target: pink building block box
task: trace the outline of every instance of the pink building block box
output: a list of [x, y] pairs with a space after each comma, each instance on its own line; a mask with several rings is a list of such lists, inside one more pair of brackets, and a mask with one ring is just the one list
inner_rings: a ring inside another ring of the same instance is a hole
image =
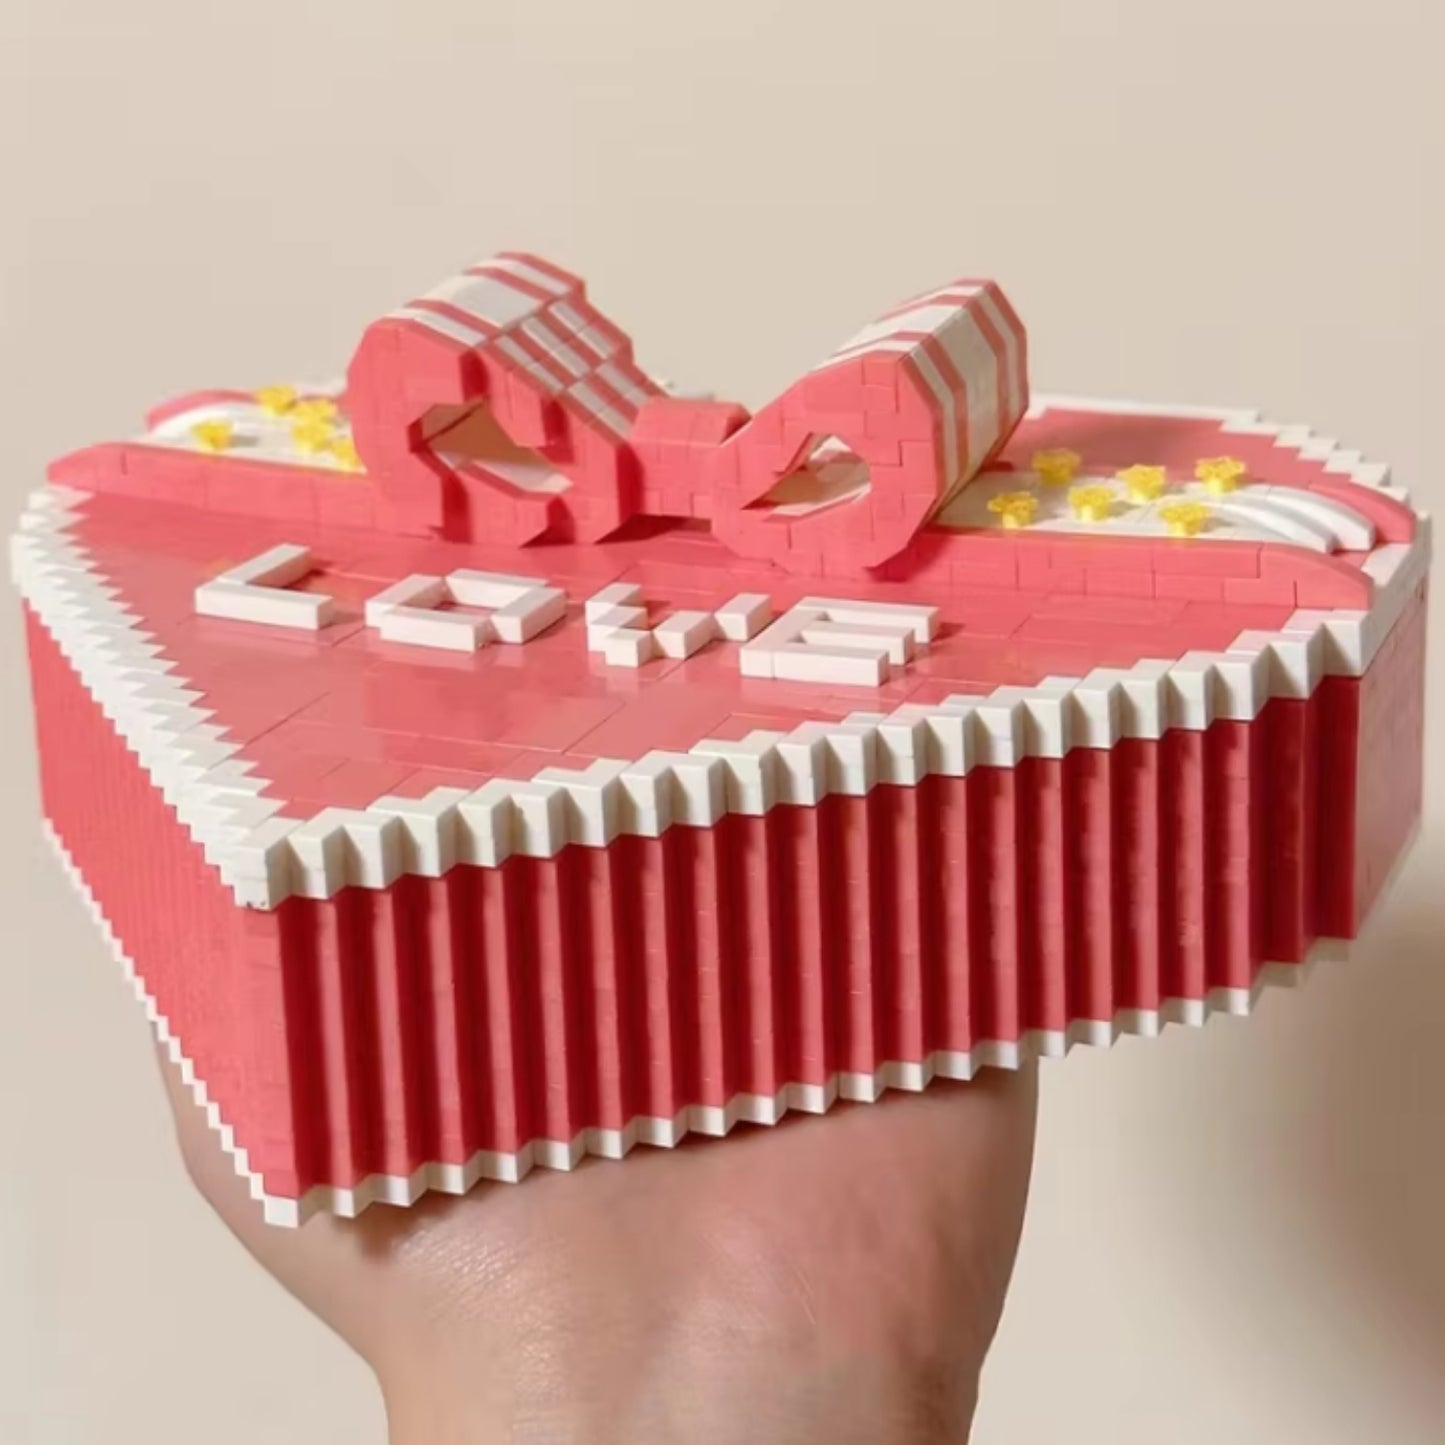
[[47, 829], [166, 1043], [269, 1219], [281, 1225], [528, 1174], [853, 1101], [1249, 1007], [1267, 982], [1289, 982], [1358, 935], [1420, 812], [1428, 523], [1384, 469], [1307, 432], [1248, 414], [1030, 396], [1023, 324], [993, 282], [949, 282], [869, 324], [766, 407], [684, 398], [652, 379], [576, 277], [535, 256], [509, 254], [471, 267], [367, 327], [343, 382], [197, 392], [154, 409], [139, 435], [62, 458], [23, 514], [11, 555], [27, 618]]

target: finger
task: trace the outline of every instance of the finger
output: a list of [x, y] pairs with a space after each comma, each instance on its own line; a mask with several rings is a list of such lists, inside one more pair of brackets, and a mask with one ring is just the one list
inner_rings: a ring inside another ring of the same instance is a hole
[[385, 1352], [388, 1316], [404, 1323], [424, 1312], [407, 1280], [396, 1244], [399, 1236], [422, 1233], [435, 1226], [458, 1201], [433, 1197], [406, 1211], [374, 1206], [358, 1219], [345, 1219], [321, 1211], [296, 1229], [267, 1223], [263, 1206], [255, 1194], [251, 1177], [242, 1174], [192, 1090], [164, 1048], [156, 1049], [159, 1070], [173, 1116], [178, 1147], [188, 1175], [198, 1191], [248, 1253], [306, 1307], [315, 1312], [373, 1364]]

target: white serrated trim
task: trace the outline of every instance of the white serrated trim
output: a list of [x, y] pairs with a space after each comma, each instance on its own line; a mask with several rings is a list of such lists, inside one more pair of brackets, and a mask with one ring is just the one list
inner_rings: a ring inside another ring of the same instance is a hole
[[1159, 1010], [1122, 1009], [1110, 1020], [1078, 1020], [1064, 1030], [1030, 1030], [1018, 1041], [980, 1041], [970, 1053], [937, 1051], [918, 1062], [886, 1062], [874, 1073], [839, 1072], [822, 1083], [791, 1083], [774, 1095], [737, 1094], [723, 1106], [691, 1106], [671, 1118], [636, 1117], [620, 1129], [589, 1129], [566, 1141], [537, 1140], [514, 1154], [479, 1150], [463, 1164], [427, 1163], [408, 1176], [370, 1175], [354, 1187], [314, 1186], [298, 1199], [270, 1194], [188, 1055], [113, 929], [54, 827], [46, 820], [43, 831], [145, 1011], [158, 1040], [227, 1155], [269, 1224], [295, 1228], [319, 1212], [353, 1218], [375, 1203], [410, 1206], [428, 1192], [462, 1195], [480, 1181], [519, 1182], [535, 1167], [570, 1170], [587, 1157], [621, 1160], [638, 1144], [672, 1148], [690, 1134], [722, 1137], [740, 1123], [775, 1125], [790, 1112], [823, 1114], [839, 1100], [874, 1103], [888, 1090], [921, 1091], [935, 1079], [969, 1080], [986, 1067], [1016, 1069], [1036, 1058], [1061, 1058], [1077, 1045], [1107, 1047], [1123, 1036], [1157, 1037], [1169, 1023], [1198, 1027], [1215, 1015], [1247, 1016], [1268, 988], [1301, 985], [1321, 962], [1348, 960], [1350, 944], [1335, 940], [1317, 939], [1303, 964], [1265, 964], [1250, 989], [1216, 988], [1203, 999], [1168, 999]]
[[1258, 410], [1077, 397], [1064, 394], [1033, 395], [1026, 417], [1035, 420], [1054, 409], [1109, 415], [1155, 416], [1219, 422], [1224, 434], [1270, 437], [1276, 446], [1297, 452], [1303, 458], [1323, 462], [1325, 470], [1382, 493], [1409, 507], [1408, 492], [1391, 485], [1391, 471], [1386, 464], [1366, 461], [1358, 451], [1341, 448], [1335, 440], [1316, 436], [1308, 426], [1276, 423], [1265, 419]]
[[[938, 704], [906, 704], [886, 714], [859, 713], [842, 722], [810, 722], [787, 734], [758, 732], [742, 740], [703, 740], [686, 753], [660, 752], [596, 765], [584, 774], [548, 770], [528, 782], [499, 778], [456, 798], [449, 789], [421, 801], [384, 798], [364, 810], [329, 809], [306, 821], [277, 816], [285, 805], [258, 800], [272, 785], [227, 742], [223, 724], [70, 531], [88, 498], [72, 490], [48, 487], [34, 494], [10, 548], [16, 584], [88, 690], [241, 904], [271, 910], [293, 894], [325, 899], [346, 886], [385, 888], [404, 872], [432, 876], [457, 862], [494, 868], [514, 854], [550, 858], [570, 844], [604, 846], [620, 833], [653, 838], [675, 824], [708, 827], [728, 812], [760, 814], [779, 804], [814, 804], [831, 793], [862, 796], [878, 784], [915, 785], [931, 774], [961, 777], [977, 764], [1011, 768], [1027, 757], [1063, 758], [1074, 747], [1109, 749], [1123, 739], [1159, 739], [1168, 728], [1202, 729], [1218, 717], [1251, 721], [1273, 697], [1307, 698], [1327, 675], [1362, 676], [1426, 574], [1430, 555], [1430, 521], [1421, 517], [1415, 542], [1378, 547], [1365, 565], [1377, 593], [1371, 611], [1298, 611], [1279, 632], [1244, 631], [1224, 652], [1140, 661], [1129, 669], [1097, 669], [1083, 679], [1051, 678], [1032, 688], [999, 688], [986, 697], [951, 697]], [[757, 598], [738, 599], [738, 635], [761, 618]]]

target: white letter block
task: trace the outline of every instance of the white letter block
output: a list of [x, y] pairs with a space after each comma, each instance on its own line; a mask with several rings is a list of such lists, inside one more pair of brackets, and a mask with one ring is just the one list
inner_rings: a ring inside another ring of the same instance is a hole
[[[565, 593], [536, 578], [460, 570], [441, 578], [419, 574], [404, 579], [366, 601], [366, 621], [386, 641], [473, 653], [493, 639], [515, 646], [524, 643], [561, 619], [566, 609]], [[491, 610], [485, 615], [436, 610], [445, 602]]]
[[203, 616], [318, 632], [334, 618], [335, 600], [324, 594], [295, 592], [287, 589], [315, 569], [311, 551], [300, 545], [281, 544], [225, 572], [195, 588], [195, 610]]
[[916, 646], [927, 646], [937, 629], [937, 609], [931, 607], [806, 597], [739, 651], [739, 666], [745, 676], [822, 684], [878, 686], [887, 680], [892, 666], [903, 666], [912, 656]]

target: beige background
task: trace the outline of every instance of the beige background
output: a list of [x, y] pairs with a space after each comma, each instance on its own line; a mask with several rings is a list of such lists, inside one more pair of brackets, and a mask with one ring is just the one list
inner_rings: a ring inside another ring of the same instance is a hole
[[[962, 270], [997, 275], [1031, 325], [1036, 387], [1157, 399], [1256, 404], [1389, 459], [1426, 504], [1445, 504], [1438, 422], [1445, 349], [1445, 110], [1439, 78], [1445, 23], [1438, 0], [1050, 0], [692, 5], [673, 0], [468, 5], [462, 0], [266, 0], [225, 8], [184, 0], [0, 0], [0, 490], [7, 519], [52, 453], [127, 430], [146, 403], [193, 386], [330, 375], [371, 316], [493, 247], [530, 246], [582, 271], [658, 373], [758, 403], [884, 305]], [[982, 1442], [1071, 1440], [1423, 1445], [1445, 1439], [1445, 1054], [1438, 1045], [1445, 1006], [1445, 801], [1437, 758], [1426, 835], [1356, 963], [1266, 1002], [1259, 1017], [1050, 1066], [1033, 1214], [976, 1437]], [[185, 1187], [139, 1011], [40, 842], [16, 613], [2, 609], [4, 1006], [0, 1010], [0, 1439], [12, 1445], [88, 1442], [381, 1442], [380, 1402], [363, 1368], [252, 1267]], [[1434, 705], [1445, 674], [1436, 589]]]

